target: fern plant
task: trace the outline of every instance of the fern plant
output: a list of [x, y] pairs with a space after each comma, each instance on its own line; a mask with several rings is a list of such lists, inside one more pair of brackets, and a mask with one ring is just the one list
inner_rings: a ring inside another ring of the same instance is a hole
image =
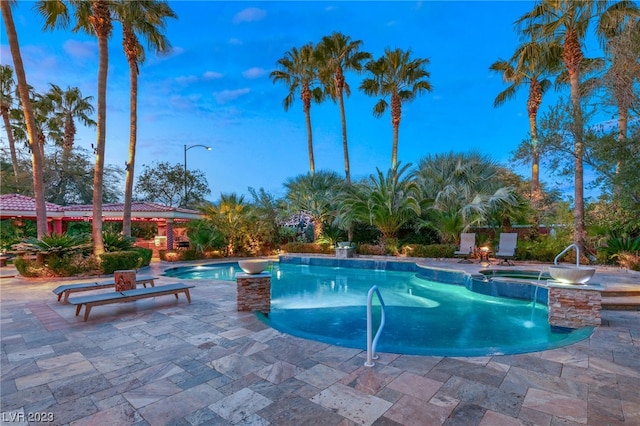
[[107, 232], [103, 232], [103, 240], [105, 252], [112, 252], [125, 251], [132, 250], [134, 246], [135, 238], [125, 236], [119, 233], [110, 231], [105, 231]]
[[627, 235], [623, 235], [619, 236], [613, 236], [607, 240], [605, 246], [601, 247], [601, 248], [607, 255], [610, 258], [619, 253], [636, 253], [640, 252], [640, 238], [633, 238]]
[[26, 238], [20, 243], [13, 246], [16, 250], [32, 252], [40, 252], [50, 254], [65, 254], [83, 251], [91, 248], [91, 243], [89, 235], [85, 234], [76, 235], [51, 233], [45, 235], [40, 239], [33, 237]]

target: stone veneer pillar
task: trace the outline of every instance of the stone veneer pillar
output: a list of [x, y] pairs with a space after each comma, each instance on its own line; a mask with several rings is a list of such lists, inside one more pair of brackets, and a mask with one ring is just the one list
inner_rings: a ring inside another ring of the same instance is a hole
[[271, 274], [265, 272], [257, 274], [236, 273], [237, 291], [237, 311], [258, 311], [264, 313], [270, 313], [271, 295]]
[[601, 293], [602, 287], [599, 285], [581, 285], [565, 284], [552, 281], [548, 281], [548, 317], [550, 325], [575, 329], [587, 326], [597, 326], [601, 325]]

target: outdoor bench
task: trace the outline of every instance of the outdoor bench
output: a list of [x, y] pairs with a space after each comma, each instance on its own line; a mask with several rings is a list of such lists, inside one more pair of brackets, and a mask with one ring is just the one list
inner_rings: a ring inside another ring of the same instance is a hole
[[88, 317], [93, 306], [134, 301], [140, 299], [173, 294], [178, 299], [178, 293], [184, 293], [189, 303], [191, 302], [189, 289], [196, 286], [190, 285], [186, 285], [182, 283], [173, 283], [155, 287], [134, 289], [117, 292], [96, 294], [69, 298], [68, 303], [76, 306], [76, 316], [78, 316], [83, 305], [85, 306], [84, 321], [87, 321]]
[[[104, 280], [106, 281], [91, 282], [74, 284], [60, 285], [51, 291], [58, 296], [58, 301], [62, 301], [65, 305], [68, 303], [70, 293], [88, 291], [115, 286], [115, 282], [112, 280]], [[157, 278], [150, 276], [136, 276], [136, 285], [141, 284], [146, 288], [147, 284], [154, 288], [154, 280]]]

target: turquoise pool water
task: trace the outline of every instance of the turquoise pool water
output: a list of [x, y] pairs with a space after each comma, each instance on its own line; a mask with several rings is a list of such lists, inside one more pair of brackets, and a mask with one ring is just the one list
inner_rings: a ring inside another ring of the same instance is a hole
[[[271, 312], [260, 317], [273, 328], [289, 334], [341, 346], [366, 349], [366, 301], [368, 290], [375, 284], [380, 291], [386, 306], [386, 325], [379, 340], [377, 351], [404, 354], [454, 356], [477, 356], [524, 353], [561, 347], [581, 340], [589, 336], [593, 329], [565, 330], [552, 330], [547, 321], [547, 306], [542, 303], [481, 294], [468, 290], [465, 286], [441, 283], [424, 279], [412, 272], [276, 263], [272, 269], [272, 289]], [[167, 272], [172, 276], [184, 279], [233, 279], [239, 270], [237, 264], [222, 264], [190, 269], [176, 268]], [[374, 333], [380, 319], [380, 305], [374, 296]]]

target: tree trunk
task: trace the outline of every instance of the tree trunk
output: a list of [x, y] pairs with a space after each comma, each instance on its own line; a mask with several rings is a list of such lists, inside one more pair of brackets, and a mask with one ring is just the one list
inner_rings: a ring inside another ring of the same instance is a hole
[[16, 154], [15, 141], [12, 131], [8, 113], [8, 109], [2, 109], [2, 115], [7, 135], [7, 138], [9, 145], [13, 171], [14, 175], [16, 191], [17, 191], [19, 186], [18, 167], [17, 152]]
[[344, 101], [343, 92], [341, 88], [339, 90], [339, 102], [341, 118], [342, 130], [343, 147], [343, 151], [345, 167], [345, 180], [347, 184], [350, 184], [350, 166], [347, 135], [346, 117], [344, 105]]
[[315, 166], [313, 149], [312, 134], [311, 120], [310, 113], [310, 108], [305, 105], [305, 115], [307, 131], [307, 136], [309, 161], [310, 173], [313, 174], [315, 173]]
[[585, 244], [585, 238], [586, 234], [584, 220], [584, 184], [583, 161], [584, 150], [583, 141], [583, 129], [582, 116], [579, 91], [579, 73], [570, 73], [572, 107], [573, 111], [575, 170], [575, 190], [574, 195], [575, 199], [574, 216], [574, 241], [584, 254]]
[[102, 234], [102, 205], [104, 170], [104, 160], [106, 140], [106, 93], [108, 69], [108, 41], [111, 31], [111, 26], [110, 15], [106, 5], [101, 0], [93, 1], [93, 24], [95, 28], [99, 43], [99, 67], [98, 80], [97, 111], [97, 139], [96, 160], [94, 172], [93, 211], [92, 235], [94, 243], [94, 254], [98, 256], [104, 253], [104, 244]]
[[130, 132], [129, 159], [127, 164], [127, 168], [125, 186], [124, 204], [123, 219], [123, 228], [122, 233], [126, 236], [131, 236], [131, 218], [132, 198], [135, 163], [135, 159], [137, 139], [137, 103], [138, 81], [138, 69], [135, 61], [129, 61], [130, 73]]
[[14, 65], [14, 68], [18, 82], [18, 90], [26, 121], [28, 137], [32, 155], [33, 183], [37, 222], [37, 238], [40, 238], [46, 234], [48, 230], [47, 223], [47, 218], [42, 171], [43, 160], [39, 146], [38, 133], [35, 119], [29, 96], [29, 87], [26, 78], [23, 62], [21, 56], [17, 34], [15, 27], [9, 2], [5, 1], [0, 1], [0, 6], [5, 24], [7, 36]]
[[391, 110], [393, 131], [392, 159], [392, 168], [395, 168], [397, 164], [398, 138], [399, 128], [401, 113], [401, 102], [398, 94], [392, 94]]

